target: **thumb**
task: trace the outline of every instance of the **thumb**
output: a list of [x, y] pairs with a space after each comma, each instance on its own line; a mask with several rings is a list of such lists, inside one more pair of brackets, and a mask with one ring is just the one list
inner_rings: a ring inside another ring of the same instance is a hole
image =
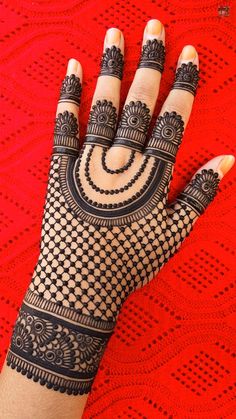
[[225, 176], [234, 164], [235, 160], [234, 156], [230, 155], [222, 155], [212, 159], [197, 171], [190, 182], [171, 205], [168, 207], [167, 230], [167, 240], [169, 244], [169, 250], [170, 254], [174, 253], [181, 243], [190, 232], [194, 224], [199, 217], [205, 210], [210, 203], [214, 198], [217, 192], [220, 180]]

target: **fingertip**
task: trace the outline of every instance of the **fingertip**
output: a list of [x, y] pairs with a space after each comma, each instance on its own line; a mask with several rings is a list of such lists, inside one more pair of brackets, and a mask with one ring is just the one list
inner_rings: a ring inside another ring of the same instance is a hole
[[107, 30], [104, 41], [104, 52], [106, 48], [110, 48], [113, 46], [114, 46], [121, 49], [121, 50], [123, 54], [124, 48], [124, 39], [122, 31], [118, 28], [114, 27], [112, 27]]
[[73, 58], [71, 58], [68, 62], [66, 75], [70, 76], [70, 75], [74, 74], [82, 80], [83, 70], [82, 72], [82, 67], [79, 61]]
[[198, 53], [196, 49], [193, 45], [189, 44], [184, 46], [180, 54], [178, 62], [177, 67], [181, 66], [181, 64], [191, 62], [196, 65], [197, 65], [197, 68], [199, 68], [199, 60]]
[[232, 155], [224, 155], [220, 160], [219, 165], [218, 163], [217, 170], [218, 172], [220, 177], [223, 178], [231, 169], [234, 165], [235, 161], [235, 157]]
[[165, 40], [165, 31], [164, 26], [160, 20], [156, 19], [152, 19], [147, 22], [144, 32], [143, 40], [143, 44], [145, 44], [147, 40], [151, 40], [155, 39], [162, 40], [164, 44]]

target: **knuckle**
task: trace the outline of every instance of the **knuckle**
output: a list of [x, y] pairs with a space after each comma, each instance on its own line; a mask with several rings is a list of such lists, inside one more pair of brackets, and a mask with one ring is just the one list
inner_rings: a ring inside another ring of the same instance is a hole
[[154, 96], [153, 89], [143, 83], [139, 84], [135, 85], [131, 88], [130, 95], [131, 98], [132, 96], [132, 100], [137, 101], [145, 102], [147, 104], [152, 104], [154, 100]]

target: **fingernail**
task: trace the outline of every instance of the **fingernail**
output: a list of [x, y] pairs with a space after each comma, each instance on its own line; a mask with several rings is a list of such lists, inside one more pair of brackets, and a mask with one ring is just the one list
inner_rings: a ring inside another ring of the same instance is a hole
[[189, 60], [193, 61], [196, 57], [197, 53], [195, 48], [191, 45], [188, 45], [183, 48], [180, 58], [182, 60]]
[[223, 176], [225, 176], [227, 172], [231, 169], [234, 164], [235, 160], [235, 157], [232, 155], [227, 155], [223, 157], [219, 164], [217, 168], [218, 171], [219, 169]]
[[148, 22], [146, 26], [145, 33], [146, 31], [146, 37], [149, 39], [151, 39], [159, 37], [161, 34], [163, 27], [162, 23], [158, 20], [157, 19], [153, 19], [149, 21]]
[[78, 75], [80, 66], [79, 67], [79, 62], [73, 58], [69, 60], [67, 68], [67, 75], [69, 75], [73, 74]]
[[121, 37], [121, 31], [119, 29], [115, 28], [111, 28], [107, 30], [106, 37], [106, 44], [107, 46], [111, 46], [114, 45], [118, 47], [120, 43]]

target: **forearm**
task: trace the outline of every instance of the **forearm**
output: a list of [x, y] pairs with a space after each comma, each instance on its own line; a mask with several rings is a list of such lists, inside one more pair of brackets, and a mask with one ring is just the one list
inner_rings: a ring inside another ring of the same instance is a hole
[[72, 397], [66, 394], [62, 394], [54, 391], [49, 391], [46, 387], [35, 384], [33, 381], [27, 379], [23, 376], [5, 365], [1, 373], [0, 380], [0, 395], [1, 419], [16, 419], [20, 418], [29, 419], [55, 419], [53, 418], [62, 419], [78, 419], [82, 417], [83, 411], [87, 400], [88, 394], [80, 396]]
[[115, 324], [77, 313], [74, 309], [69, 308], [41, 297], [29, 289], [26, 294], [17, 319], [5, 365], [1, 374], [0, 387], [0, 402], [2, 413], [1, 419], [22, 417], [38, 419], [43, 418], [77, 418], [81, 416], [93, 381], [105, 348]]

